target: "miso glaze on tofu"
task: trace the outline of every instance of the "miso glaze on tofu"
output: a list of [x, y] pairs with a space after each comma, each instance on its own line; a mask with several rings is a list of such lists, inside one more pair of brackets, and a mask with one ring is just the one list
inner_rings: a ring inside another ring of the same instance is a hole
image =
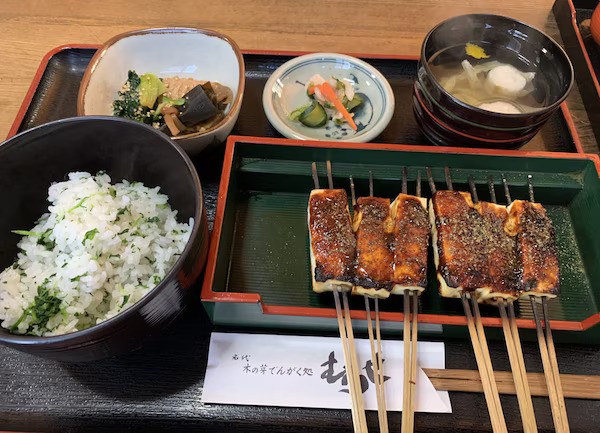
[[348, 198], [344, 189], [316, 189], [311, 192], [308, 205], [308, 218], [310, 245], [311, 275], [314, 291], [318, 293], [337, 290], [348, 291], [352, 290], [354, 275], [354, 266], [356, 255], [356, 242], [352, 228], [348, 206]]
[[440, 284], [440, 294], [445, 297], [460, 297], [462, 291], [469, 292], [475, 292], [486, 285], [486, 279], [487, 258], [484, 252], [487, 240], [484, 234], [483, 219], [474, 206], [470, 194], [458, 191], [439, 190], [434, 194], [430, 204], [430, 215], [432, 231], [432, 241], [438, 280]]
[[404, 295], [404, 290], [416, 290], [420, 292], [424, 290], [427, 284], [427, 269], [429, 238], [431, 229], [427, 207], [427, 199], [400, 193], [391, 205], [391, 213], [393, 224], [391, 247], [393, 259], [392, 294]]
[[522, 200], [515, 200], [508, 208], [508, 217], [506, 228], [511, 235], [516, 236], [517, 248], [517, 256], [522, 269], [521, 282], [523, 291], [522, 296], [526, 298], [530, 295], [556, 297], [559, 293], [559, 281], [560, 277], [554, 228], [551, 221], [548, 217], [545, 208], [540, 204]]
[[393, 256], [389, 246], [389, 237], [393, 228], [393, 224], [390, 214], [390, 200], [385, 198], [369, 197], [360, 197], [354, 207], [353, 227], [356, 237], [356, 284], [353, 290], [354, 293], [382, 299], [388, 298], [392, 288], [393, 266]]
[[483, 219], [485, 234], [488, 240], [485, 244], [487, 260], [487, 284], [477, 291], [478, 301], [492, 303], [499, 299], [514, 300], [519, 298], [521, 269], [517, 259], [516, 238], [512, 236], [504, 229], [509, 215], [506, 206], [485, 202], [479, 202], [474, 205]]

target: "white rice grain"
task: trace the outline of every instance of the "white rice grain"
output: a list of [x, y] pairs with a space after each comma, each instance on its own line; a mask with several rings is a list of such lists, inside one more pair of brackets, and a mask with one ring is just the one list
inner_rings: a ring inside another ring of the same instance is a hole
[[95, 176], [82, 172], [68, 174], [68, 180], [51, 185], [48, 191], [49, 212], [43, 215], [31, 230], [23, 233], [16, 262], [0, 274], [0, 319], [2, 326], [16, 333], [42, 336], [59, 335], [87, 328], [114, 316], [133, 305], [160, 282], [169, 271], [187, 244], [193, 224], [193, 218], [186, 223], [177, 223], [177, 212], [170, 208], [167, 196], [159, 192], [159, 187], [149, 188], [140, 183], [125, 181], [112, 185], [108, 174], [99, 173]]

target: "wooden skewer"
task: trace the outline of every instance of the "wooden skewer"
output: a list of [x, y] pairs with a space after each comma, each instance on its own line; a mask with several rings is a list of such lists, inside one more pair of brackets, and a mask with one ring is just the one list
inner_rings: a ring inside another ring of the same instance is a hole
[[558, 397], [559, 406], [563, 423], [564, 432], [569, 432], [570, 430], [562, 386], [558, 364], [554, 343], [549, 320], [549, 313], [547, 304], [547, 300], [544, 296], [542, 299], [542, 309], [545, 326], [545, 333], [551, 366], [553, 371]]
[[[377, 364], [377, 368], [374, 372], [376, 387], [376, 392], [378, 395], [378, 411], [380, 430], [382, 433], [386, 433], [389, 431], [386, 402], [385, 397], [385, 379], [383, 369], [383, 353], [381, 347], [381, 337], [378, 298], [376, 297], [374, 301], [376, 306], [375, 312], [376, 316], [376, 326], [377, 330], [376, 335], [378, 351], [371, 363]], [[372, 198], [374, 194], [374, 184], [372, 171], [369, 171], [369, 194]], [[369, 325], [371, 325], [371, 318], [369, 312]], [[369, 303], [368, 297], [365, 296], [365, 301]]]
[[[537, 425], [530, 392], [527, 377], [518, 330], [514, 316], [514, 307], [512, 301], [499, 300], [498, 306], [501, 317], [505, 340], [516, 390], [519, 407], [524, 430], [524, 433], [537, 433]], [[496, 198], [493, 177], [489, 176], [488, 185], [492, 203], [496, 203]], [[477, 192], [473, 178], [469, 176], [469, 183], [474, 202], [478, 202]], [[509, 305], [512, 312], [512, 321], [510, 320], [506, 310]]]
[[[404, 332], [403, 336], [404, 344], [404, 373], [403, 396], [402, 427], [403, 432], [414, 432], [414, 413], [416, 390], [417, 360], [418, 308], [418, 292], [406, 289], [403, 294], [404, 302]], [[407, 168], [403, 166], [402, 175], [402, 193], [407, 195]], [[420, 170], [417, 175], [416, 190], [416, 195], [420, 197]], [[411, 312], [411, 303], [412, 305], [412, 315]]]
[[[528, 377], [526, 369], [523, 355], [522, 348], [518, 327], [516, 321], [516, 317], [514, 307], [514, 303], [508, 303], [508, 307], [509, 323], [511, 331], [512, 336], [517, 350], [517, 359], [519, 363], [519, 367], [523, 378], [524, 389], [528, 400], [531, 401], [531, 392], [527, 378]], [[533, 412], [533, 404], [531, 409]]]
[[[375, 347], [375, 343], [369, 297], [364, 294], [365, 308], [367, 315], [367, 325], [371, 354], [371, 359], [374, 377], [378, 414], [378, 419], [381, 433], [388, 433], [388, 427], [387, 413], [385, 405], [384, 394], [382, 394], [383, 382], [380, 372], [380, 364], [378, 360], [381, 356], [381, 351], [380, 330], [377, 334], [377, 351]], [[352, 176], [350, 176], [350, 184], [352, 205], [356, 206], [356, 197], [354, 181]], [[373, 182], [372, 173], [369, 172], [370, 176], [369, 181], [369, 185], [370, 195], [373, 196]], [[376, 328], [379, 321], [379, 314], [378, 303], [375, 313], [376, 315]], [[379, 352], [379, 358], [377, 355]]]
[[[367, 322], [371, 353], [371, 359], [376, 390], [376, 395], [378, 411], [378, 417], [380, 429], [380, 432], [388, 432], [387, 413], [382, 401], [381, 387], [383, 386], [383, 382], [380, 381], [381, 379], [379, 371], [378, 353], [376, 349], [371, 315], [370, 302], [368, 297], [364, 295], [366, 314], [367, 312]], [[378, 346], [381, 344], [378, 340]]]
[[[353, 428], [355, 433], [363, 433], [368, 432], [359, 376], [355, 360], [356, 356], [354, 348], [354, 340], [350, 318], [349, 308], [344, 305], [344, 313], [343, 315], [340, 298], [340, 292], [337, 288], [333, 293], [337, 319], [346, 370], [352, 405], [351, 412], [353, 423]], [[316, 163], [312, 162], [312, 175], [315, 188], [320, 189]], [[327, 169], [329, 188], [333, 189], [333, 181], [330, 161], [327, 161]], [[344, 292], [343, 297], [347, 304], [347, 298]]]
[[[536, 324], [536, 329], [544, 371], [548, 385], [550, 402], [556, 431], [567, 433], [570, 431], [560, 376], [549, 320], [549, 314], [545, 297], [541, 297], [543, 319], [539, 317], [534, 294], [530, 298]], [[527, 179], [529, 198], [530, 202], [534, 203], [535, 199], [532, 181], [532, 176], [528, 174]], [[553, 390], [550, 390], [551, 383]]]
[[[345, 364], [351, 368], [347, 372], [349, 379], [352, 375], [352, 380], [353, 400], [355, 400], [358, 422], [358, 430], [361, 432], [368, 432], [361, 385], [360, 382], [359, 365], [356, 353], [353, 330], [347, 293], [343, 291], [342, 296], [344, 312], [345, 326], [347, 337], [347, 346], [350, 364], [347, 359]], [[330, 160], [326, 160], [326, 166], [329, 189], [334, 189], [332, 171], [332, 166]]]
[[410, 344], [410, 309], [409, 290], [405, 290], [403, 298], [404, 304], [404, 318], [403, 337], [404, 359], [403, 386], [403, 398], [402, 421], [402, 432], [410, 432], [410, 418], [409, 414], [411, 394], [410, 379], [410, 361], [411, 357], [410, 352], [411, 347]]
[[477, 330], [484, 362], [486, 366], [489, 379], [491, 386], [492, 395], [496, 408], [499, 424], [499, 431], [507, 431], [505, 420], [494, 375], [494, 371], [492, 365], [484, 329], [482, 324], [481, 317], [477, 301], [474, 297], [468, 296], [470, 297], [475, 319], [475, 325]]
[[504, 301], [500, 301], [499, 307], [506, 344], [518, 401], [524, 430], [525, 433], [533, 432], [537, 432], [537, 427], [535, 419], [533, 415], [533, 408], [530, 395], [528, 402], [528, 397], [525, 391], [524, 378], [521, 370], [516, 351], [516, 346], [511, 329], [506, 309], [507, 305]]
[[[411, 290], [404, 290], [404, 299], [409, 298], [409, 307], [407, 311], [405, 303], [405, 317], [410, 314], [410, 327], [404, 337], [410, 339], [410, 360], [407, 364], [405, 356], [405, 369], [409, 368], [408, 383], [408, 395], [405, 391], [404, 397], [409, 401], [406, 407], [406, 412], [403, 412], [403, 426], [405, 426], [407, 432], [414, 432], [414, 419], [416, 395], [418, 336], [418, 302], [419, 292]], [[421, 197], [421, 174], [419, 170], [417, 173], [415, 196]], [[403, 168], [402, 189], [403, 194], [407, 194], [407, 172], [405, 167]], [[410, 303], [412, 303], [412, 315], [410, 312]]]
[[313, 181], [315, 189], [320, 189], [320, 185], [318, 176], [317, 167], [315, 162], [312, 162], [311, 169], [312, 169], [312, 173]]
[[349, 352], [346, 330], [346, 326], [344, 322], [338, 291], [334, 291], [334, 300], [336, 308], [336, 312], [342, 347], [346, 369], [346, 374], [349, 386], [352, 406], [351, 413], [353, 421], [354, 433], [362, 433], [361, 424], [359, 415], [360, 410], [356, 396], [356, 388], [355, 377], [352, 370], [351, 359]]
[[[414, 413], [411, 409], [414, 409], [413, 398], [413, 388], [411, 384], [412, 376], [412, 337], [411, 302], [411, 290], [404, 290], [403, 295], [403, 299], [404, 305], [403, 309], [404, 313], [403, 332], [404, 363], [403, 386], [402, 432], [412, 433], [414, 429]], [[403, 166], [402, 173], [401, 193], [407, 194], [407, 169]]]
[[564, 430], [565, 426], [562, 419], [558, 393], [550, 361], [547, 343], [542, 327], [542, 323], [537, 308], [537, 304], [535, 296], [530, 296], [530, 300], [536, 325], [536, 329], [544, 373], [546, 381], [553, 419], [556, 431], [559, 433], [564, 432], [569, 430]]
[[[470, 296], [470, 293], [464, 292], [460, 294], [467, 321], [467, 325], [470, 336], [484, 391], [492, 428], [495, 433], [502, 432], [507, 432], [507, 429], [500, 402], [497, 387], [495, 381], [490, 357], [478, 307], [476, 300]], [[444, 170], [446, 183], [448, 190], [453, 190], [451, 175], [449, 168], [445, 166]], [[432, 193], [436, 193], [435, 183], [431, 174], [431, 170], [427, 166], [427, 174]], [[474, 313], [471, 312], [471, 307], [468, 300], [472, 300]]]
[[416, 392], [417, 370], [417, 358], [418, 326], [418, 293], [412, 290], [411, 295], [413, 303], [412, 320], [411, 345], [411, 360], [410, 367], [411, 371], [410, 378], [410, 400], [409, 405], [410, 423], [409, 432], [414, 432], [414, 418], [415, 408]]
[[377, 357], [379, 376], [379, 381], [381, 385], [380, 389], [381, 395], [381, 401], [384, 412], [385, 418], [384, 423], [387, 429], [388, 428], [387, 409], [386, 399], [385, 392], [385, 379], [383, 363], [383, 356], [381, 340], [380, 318], [379, 311], [379, 299], [375, 298], [374, 302], [375, 308], [376, 337], [377, 341]]
[[504, 418], [500, 418], [498, 410], [497, 412], [491, 380], [484, 358], [477, 329], [475, 325], [473, 316], [469, 304], [466, 293], [462, 293], [461, 298], [467, 320], [467, 326], [470, 335], [475, 356], [478, 367], [481, 380], [492, 427], [494, 432], [503, 432], [507, 431]]
[[358, 414], [360, 427], [360, 431], [365, 433], [368, 432], [364, 404], [360, 382], [359, 369], [359, 365], [356, 353], [355, 343], [348, 300], [347, 293], [343, 291], [342, 296], [343, 301], [346, 326], [346, 330], [348, 337], [348, 342], [349, 354], [351, 359], [352, 373], [354, 377], [355, 385], [355, 390], [357, 397]]

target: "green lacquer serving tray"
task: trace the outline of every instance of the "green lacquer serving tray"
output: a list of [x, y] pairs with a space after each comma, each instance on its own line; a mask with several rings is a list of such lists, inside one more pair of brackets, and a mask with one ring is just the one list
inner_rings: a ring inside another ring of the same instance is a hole
[[[231, 136], [228, 140], [208, 261], [202, 292], [202, 300], [212, 322], [222, 325], [296, 329], [307, 331], [321, 331], [338, 329], [332, 294], [314, 294], [311, 289], [307, 219], [308, 196], [312, 188], [311, 163], [316, 161], [325, 186], [325, 161], [332, 160], [335, 187], [349, 189], [349, 175], [354, 176], [358, 196], [368, 194], [369, 171], [373, 171], [375, 195], [393, 199], [400, 190], [402, 167], [408, 167], [408, 192], [414, 192], [417, 170], [425, 176], [425, 167], [431, 167], [434, 179], [441, 189], [444, 185], [444, 166], [450, 166], [455, 188], [468, 191], [467, 177], [474, 176], [480, 200], [489, 200], [487, 181], [490, 175], [495, 179], [497, 196], [502, 198], [501, 173], [506, 176], [513, 199], [527, 199], [527, 175], [532, 174], [536, 200], [544, 204], [556, 228], [562, 291], [560, 297], [549, 302], [553, 330], [584, 332], [568, 333], [568, 341], [600, 341], [598, 302], [600, 298], [600, 187], [599, 177], [600, 161], [596, 155], [536, 152], [482, 150], [375, 144], [344, 144], [337, 142], [306, 142], [282, 139]], [[460, 300], [440, 298], [433, 263], [429, 262], [429, 285], [419, 301], [419, 331], [434, 336], [462, 335], [466, 321]], [[381, 303], [382, 329], [393, 332], [401, 331], [403, 318], [401, 298], [393, 296]], [[517, 307], [518, 326], [522, 328], [535, 328], [529, 301], [520, 301]], [[350, 301], [356, 330], [366, 327], [364, 301], [361, 297]], [[484, 325], [497, 328], [502, 325], [496, 307], [482, 307]], [[430, 197], [429, 188], [425, 180], [422, 185], [423, 196]], [[559, 340], [567, 338], [559, 332]]]

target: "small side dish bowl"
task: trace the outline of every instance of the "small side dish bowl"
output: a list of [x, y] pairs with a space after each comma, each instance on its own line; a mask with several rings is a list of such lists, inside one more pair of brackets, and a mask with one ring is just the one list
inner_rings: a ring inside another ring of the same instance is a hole
[[96, 52], [84, 74], [79, 91], [77, 105], [78, 116], [93, 115], [113, 115], [112, 104], [128, 78], [128, 71], [133, 70], [140, 74], [151, 73], [161, 78], [173, 77], [190, 78], [198, 80], [215, 81], [230, 88], [233, 93], [233, 100], [224, 111], [225, 116], [217, 126], [205, 132], [199, 132], [172, 137], [185, 151], [191, 154], [198, 153], [211, 144], [224, 142], [234, 126], [239, 115], [245, 86], [245, 68], [242, 54], [235, 42], [228, 37], [215, 31], [187, 28], [157, 28], [128, 32], [115, 36], [108, 41]]
[[[511, 18], [485, 14], [471, 14], [451, 18], [435, 26], [424, 39], [413, 95], [413, 108], [416, 119], [426, 137], [433, 143], [440, 145], [498, 148], [516, 148], [528, 142], [533, 137], [567, 97], [573, 84], [573, 68], [567, 55], [556, 42], [539, 30]], [[463, 69], [469, 84], [458, 90], [458, 84], [449, 92], [450, 82], [456, 83], [459, 75], [451, 71]], [[508, 91], [515, 81], [515, 76], [527, 83], [515, 93], [508, 96]], [[479, 107], [495, 105], [511, 106], [513, 110], [500, 112]], [[495, 99], [487, 101], [490, 86], [495, 86]], [[464, 103], [467, 90], [474, 104]], [[530, 102], [519, 106], [519, 97]], [[463, 94], [462, 98], [457, 97], [457, 92]], [[491, 78], [494, 68], [497, 73]], [[493, 68], [485, 72], [486, 67]]]
[[[263, 107], [266, 115], [272, 125], [285, 137], [303, 140], [334, 140], [350, 142], [367, 142], [373, 140], [387, 127], [394, 113], [395, 101], [393, 91], [389, 83], [379, 71], [364, 61], [346, 55], [330, 53], [315, 53], [297, 57], [280, 66], [267, 81], [263, 93]], [[326, 80], [333, 78], [352, 82], [355, 93], [361, 97], [363, 102], [354, 113], [354, 120], [358, 128], [356, 132], [346, 123], [337, 126], [331, 119], [322, 127], [308, 127], [298, 121], [290, 120], [290, 114], [310, 101], [304, 85], [317, 73]]]
[[16, 349], [39, 356], [69, 362], [89, 361], [119, 354], [139, 347], [145, 337], [166, 327], [184, 308], [193, 295], [192, 284], [202, 271], [208, 250], [208, 231], [201, 186], [195, 169], [186, 153], [165, 135], [151, 127], [140, 123], [115, 117], [97, 117], [89, 116], [56, 121], [26, 131], [11, 138], [0, 145], [0, 158], [3, 168], [0, 172], [0, 193], [5, 204], [0, 217], [0, 272], [13, 264], [18, 252], [17, 242], [22, 238], [11, 230], [33, 227], [36, 220], [48, 210], [48, 189], [53, 183], [63, 181], [68, 173], [81, 171], [93, 174], [103, 170], [111, 177], [113, 184], [124, 180], [141, 182], [148, 187], [160, 187], [160, 192], [167, 195], [170, 206], [178, 212], [177, 219], [182, 223], [194, 218], [189, 239], [180, 256], [165, 273], [164, 278], [132, 305], [100, 323], [79, 331], [53, 336], [35, 336], [15, 334], [0, 326], [0, 342]]

